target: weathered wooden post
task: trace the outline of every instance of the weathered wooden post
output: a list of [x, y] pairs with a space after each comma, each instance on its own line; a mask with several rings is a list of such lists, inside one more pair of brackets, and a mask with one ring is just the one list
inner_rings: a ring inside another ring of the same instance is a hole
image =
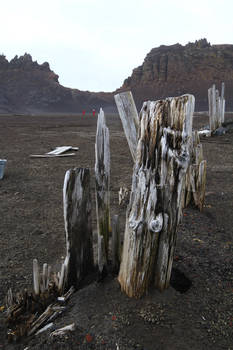
[[123, 251], [120, 269], [118, 277], [122, 290], [130, 297], [141, 297], [151, 283], [155, 283], [156, 287], [162, 290], [169, 285], [176, 239], [176, 231], [182, 212], [182, 198], [186, 172], [189, 164], [189, 146], [192, 130], [192, 122], [194, 107], [194, 98], [191, 94], [154, 102], [145, 102], [140, 113], [140, 123], [136, 161], [133, 173], [131, 194], [127, 212]]
[[114, 96], [122, 124], [128, 143], [132, 157], [135, 163], [136, 158], [137, 136], [139, 124], [139, 120], [137, 111], [133, 97], [131, 91], [126, 91], [128, 92], [124, 92], [117, 94]]
[[205, 197], [206, 173], [206, 160], [204, 160], [202, 144], [201, 144], [199, 135], [197, 131], [194, 131], [192, 135], [192, 141], [190, 145], [190, 164], [186, 176], [186, 181], [184, 202], [184, 206], [187, 207], [190, 202], [192, 202], [199, 208], [200, 212], [203, 208]]
[[102, 273], [102, 271], [107, 262], [108, 258], [109, 232], [110, 234], [110, 193], [109, 189], [110, 183], [110, 160], [109, 137], [109, 131], [106, 125], [105, 117], [104, 113], [101, 108], [98, 116], [96, 137], [95, 150], [95, 173], [96, 195], [97, 226], [98, 234], [98, 261], [100, 273]]
[[217, 129], [222, 126], [223, 121], [224, 123], [225, 109], [224, 88], [224, 83], [222, 83], [221, 92], [221, 96], [219, 96], [219, 92], [220, 91], [216, 90], [215, 85], [208, 89], [208, 93], [209, 111], [209, 116], [210, 130], [212, 134], [216, 129]]
[[65, 176], [63, 192], [64, 213], [64, 217], [66, 237], [67, 256], [62, 269], [60, 281], [61, 286], [58, 287], [62, 288], [62, 283], [67, 283], [68, 287], [73, 285], [77, 287], [79, 283], [89, 272], [93, 270], [94, 265], [93, 260], [92, 237], [91, 214], [90, 176], [90, 169], [76, 168], [67, 171]]
[[225, 86], [224, 82], [222, 82], [221, 89], [220, 105], [220, 114], [221, 124], [224, 123], [225, 119], [225, 97], [224, 99]]

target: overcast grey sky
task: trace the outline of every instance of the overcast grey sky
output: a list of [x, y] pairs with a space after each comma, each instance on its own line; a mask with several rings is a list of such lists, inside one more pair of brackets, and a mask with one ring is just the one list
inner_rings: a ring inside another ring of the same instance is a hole
[[121, 86], [124, 79], [131, 75], [133, 69], [142, 63], [147, 53], [153, 48], [163, 44], [168, 45], [178, 43], [185, 44], [205, 37], [213, 44], [233, 43], [233, 0], [198, 0], [192, 1], [182, 0], [41, 0], [0, 0], [0, 28], [1, 42], [0, 53], [5, 54], [8, 60], [16, 55], [20, 56], [26, 52], [31, 54], [33, 59], [41, 63], [48, 61], [52, 70], [59, 75], [59, 81], [62, 85], [82, 90], [99, 91], [112, 91]]

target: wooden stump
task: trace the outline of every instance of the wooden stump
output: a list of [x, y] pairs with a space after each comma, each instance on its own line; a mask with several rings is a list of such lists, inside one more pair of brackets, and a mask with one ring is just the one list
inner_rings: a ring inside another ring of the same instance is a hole
[[[100, 236], [98, 239], [98, 254], [104, 254], [103, 257], [98, 256], [98, 261], [101, 262], [101, 267], [99, 264], [100, 273], [103, 267], [107, 262], [108, 258], [109, 233], [111, 229], [110, 226], [110, 194], [109, 190], [110, 182], [110, 160], [109, 137], [109, 131], [106, 124], [104, 113], [102, 109], [100, 109], [100, 113], [98, 115], [97, 128], [95, 150], [96, 161], [95, 164], [95, 173], [96, 195], [97, 226], [98, 235], [103, 237], [103, 242]], [[102, 264], [103, 260], [106, 263]]]
[[118, 279], [122, 289], [129, 297], [141, 297], [148, 288], [151, 283], [155, 283], [156, 287], [163, 291], [169, 284], [176, 238], [176, 231], [182, 212], [182, 199], [186, 173], [189, 163], [189, 146], [192, 130], [192, 120], [194, 108], [194, 98], [191, 94], [154, 102], [145, 102], [140, 113], [140, 126], [136, 162], [134, 167], [130, 200], [127, 210], [127, 214], [123, 250], [122, 259]]
[[132, 157], [135, 163], [136, 158], [137, 138], [138, 129], [139, 125], [139, 119], [137, 111], [132, 94], [130, 91], [126, 91], [128, 92], [119, 93], [114, 96], [122, 124], [128, 143]]
[[93, 270], [94, 265], [93, 261], [92, 238], [91, 215], [90, 175], [89, 169], [75, 168], [67, 171], [65, 176], [63, 192], [64, 212], [65, 229], [66, 235], [67, 256], [65, 261], [68, 266], [67, 284], [69, 288], [73, 284], [76, 288], [80, 282], [89, 272]]

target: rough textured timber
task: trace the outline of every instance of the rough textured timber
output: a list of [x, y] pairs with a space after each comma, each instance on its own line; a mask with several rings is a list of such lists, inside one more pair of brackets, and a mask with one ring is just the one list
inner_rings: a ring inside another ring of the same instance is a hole
[[139, 120], [137, 111], [133, 97], [131, 91], [121, 93], [117, 94], [114, 96], [115, 100], [118, 110], [123, 127], [127, 140], [133, 160], [135, 161], [136, 157], [137, 137], [138, 130], [139, 124]]
[[186, 182], [185, 191], [186, 191], [184, 200], [185, 202], [184, 204], [186, 208], [190, 202], [197, 206], [201, 211], [203, 208], [205, 197], [206, 173], [206, 160], [204, 160], [202, 144], [201, 144], [199, 135], [197, 131], [194, 131], [192, 137], [192, 141], [190, 145], [190, 164], [186, 176]]
[[[90, 173], [89, 169], [75, 168], [67, 171], [65, 176], [63, 192], [64, 212], [65, 230], [66, 234], [67, 254], [65, 262], [61, 274], [65, 274], [68, 273], [67, 280], [68, 287], [72, 285], [77, 286], [82, 279], [93, 269], [92, 233], [91, 220], [91, 206], [90, 183]], [[60, 281], [66, 281], [65, 275]], [[66, 273], [66, 265], [68, 270]]]
[[152, 282], [161, 290], [169, 286], [176, 236], [176, 231], [182, 212], [182, 199], [186, 173], [189, 162], [189, 146], [192, 133], [192, 120], [194, 108], [194, 97], [190, 95], [185, 95], [180, 97], [144, 103], [139, 117], [140, 121], [139, 138], [137, 149], [137, 155], [133, 173], [131, 195], [127, 213], [122, 259], [118, 279], [122, 289], [129, 297], [141, 297], [146, 290]]
[[225, 99], [224, 97], [225, 85], [226, 84], [222, 83], [221, 90], [221, 96], [219, 96], [219, 91], [215, 88], [215, 84], [210, 88], [208, 90], [209, 113], [209, 117], [210, 129], [211, 133], [212, 133], [221, 126], [225, 119]]
[[[109, 137], [109, 130], [106, 124], [104, 113], [101, 108], [98, 116], [96, 137], [95, 152], [95, 159], [96, 157], [95, 167], [96, 198], [97, 221], [98, 237], [98, 246], [99, 244], [98, 253], [98, 258], [100, 273], [108, 259], [109, 231], [110, 233], [110, 194], [109, 190], [110, 180], [110, 160]], [[100, 254], [104, 254], [104, 256], [100, 256]], [[103, 240], [100, 238], [103, 237]]]

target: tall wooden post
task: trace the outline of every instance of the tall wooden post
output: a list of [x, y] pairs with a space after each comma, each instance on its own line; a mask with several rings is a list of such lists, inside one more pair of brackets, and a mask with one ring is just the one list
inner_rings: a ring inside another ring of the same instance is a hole
[[184, 206], [187, 207], [190, 202], [194, 203], [194, 205], [198, 207], [201, 212], [203, 208], [205, 197], [206, 173], [206, 160], [204, 160], [202, 144], [201, 144], [199, 135], [197, 131], [194, 131], [192, 135], [192, 141], [190, 145], [190, 164], [186, 176], [186, 181], [184, 202]]
[[136, 158], [137, 136], [139, 124], [139, 120], [137, 111], [133, 97], [131, 91], [126, 91], [128, 92], [124, 92], [117, 94], [114, 96], [122, 124], [127, 140], [133, 160], [134, 160], [135, 163]]
[[122, 289], [129, 297], [141, 297], [151, 283], [155, 283], [156, 287], [162, 290], [169, 285], [176, 239], [176, 231], [182, 212], [182, 199], [186, 173], [189, 162], [189, 146], [192, 130], [192, 122], [194, 107], [194, 98], [191, 94], [154, 102], [145, 102], [140, 113], [140, 123], [136, 162], [134, 167], [130, 200], [127, 211], [126, 223], [122, 259], [118, 279]]
[[94, 265], [93, 261], [92, 238], [91, 215], [90, 175], [89, 169], [75, 168], [67, 171], [65, 176], [63, 192], [64, 216], [66, 239], [67, 253], [66, 260], [64, 265], [67, 269], [67, 282], [68, 287], [73, 285], [77, 287], [79, 283], [89, 272], [93, 270]]
[[220, 107], [220, 114], [221, 124], [224, 123], [225, 119], [225, 97], [224, 99], [225, 86], [224, 82], [222, 82], [221, 89]]
[[[105, 256], [98, 256], [99, 268], [100, 272], [101, 272], [108, 259], [109, 231], [110, 233], [110, 194], [109, 190], [110, 182], [110, 160], [109, 137], [109, 131], [106, 124], [104, 113], [101, 108], [98, 116], [96, 137], [95, 152], [96, 159], [95, 166], [96, 199], [97, 221], [98, 237], [98, 243], [99, 247], [98, 250], [99, 254], [103, 254]], [[103, 237], [103, 240], [100, 238]]]
[[221, 127], [223, 122], [224, 122], [225, 110], [225, 106], [224, 91], [225, 87], [224, 83], [222, 83], [221, 92], [221, 96], [219, 96], [219, 91], [215, 89], [215, 85], [208, 89], [209, 112], [209, 116], [210, 130], [212, 134], [217, 128]]

